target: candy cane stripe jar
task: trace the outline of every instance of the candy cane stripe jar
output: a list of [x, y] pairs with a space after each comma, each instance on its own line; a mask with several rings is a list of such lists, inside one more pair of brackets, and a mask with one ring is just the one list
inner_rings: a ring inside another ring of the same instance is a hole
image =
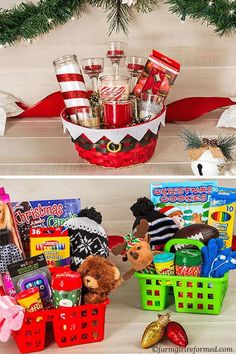
[[71, 121], [75, 123], [77, 122], [77, 118], [76, 113], [78, 107], [89, 107], [88, 92], [85, 85], [83, 77], [80, 70], [76, 55], [66, 55], [54, 60], [53, 64], [55, 68], [56, 75], [62, 94], [65, 104], [67, 108], [67, 113], [70, 117]]

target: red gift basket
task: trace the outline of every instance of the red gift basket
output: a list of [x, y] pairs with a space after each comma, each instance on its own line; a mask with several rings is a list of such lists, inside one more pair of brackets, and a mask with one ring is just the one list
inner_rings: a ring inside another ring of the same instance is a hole
[[38, 311], [34, 313], [26, 313], [22, 327], [19, 331], [13, 332], [13, 337], [21, 353], [29, 353], [43, 350], [50, 339], [50, 335], [53, 333], [55, 341], [59, 347], [66, 347], [76, 345], [101, 341], [104, 339], [105, 313], [106, 308], [109, 303], [108, 299], [100, 304], [89, 304], [73, 307]]
[[143, 163], [149, 160], [154, 153], [156, 147], [160, 125], [165, 123], [165, 115], [166, 111], [164, 107], [159, 115], [153, 119], [144, 123], [128, 127], [111, 129], [97, 129], [82, 127], [71, 122], [67, 119], [65, 109], [61, 114], [64, 130], [69, 132], [76, 149], [80, 157], [95, 165], [113, 168], [118, 168]]

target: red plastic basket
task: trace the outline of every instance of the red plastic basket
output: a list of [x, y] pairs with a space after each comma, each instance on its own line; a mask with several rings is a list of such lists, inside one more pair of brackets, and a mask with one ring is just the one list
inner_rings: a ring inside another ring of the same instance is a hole
[[[135, 126], [127, 127], [120, 129], [110, 129], [113, 133], [118, 135], [122, 129], [124, 138], [119, 143], [115, 143], [106, 136], [108, 133], [108, 129], [100, 130], [105, 134], [95, 142], [92, 142], [87, 135], [94, 129], [77, 126], [67, 120], [65, 111], [63, 111], [61, 115], [64, 126], [69, 132], [76, 149], [80, 157], [95, 165], [112, 168], [120, 168], [143, 163], [149, 160], [153, 156], [157, 143], [160, 126], [161, 118], [165, 117], [165, 107], [160, 114], [151, 121], [159, 128], [153, 131], [149, 129], [150, 121]], [[141, 138], [137, 139], [132, 135], [133, 129], [142, 129], [143, 133]], [[71, 133], [70, 130], [77, 130], [79, 131], [75, 134]]]
[[[64, 347], [101, 341], [104, 339], [105, 313], [106, 308], [109, 303], [108, 299], [100, 304], [90, 304], [73, 307], [39, 311], [31, 314], [27, 313], [25, 316], [23, 326], [19, 331], [13, 332], [13, 337], [21, 353], [29, 353], [43, 350], [50, 339], [50, 335], [53, 333], [55, 341], [59, 347]], [[52, 331], [47, 329], [48, 325], [52, 325]]]

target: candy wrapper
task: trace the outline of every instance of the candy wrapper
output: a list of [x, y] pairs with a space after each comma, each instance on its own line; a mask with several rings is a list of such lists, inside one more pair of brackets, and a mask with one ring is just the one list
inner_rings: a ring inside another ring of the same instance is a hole
[[180, 70], [180, 64], [172, 59], [160, 53], [155, 50], [152, 50], [152, 53], [149, 57], [135, 87], [134, 86], [133, 94], [139, 97], [142, 92], [158, 95], [160, 98], [160, 103], [164, 102], [168, 94], [170, 89], [175, 81]]

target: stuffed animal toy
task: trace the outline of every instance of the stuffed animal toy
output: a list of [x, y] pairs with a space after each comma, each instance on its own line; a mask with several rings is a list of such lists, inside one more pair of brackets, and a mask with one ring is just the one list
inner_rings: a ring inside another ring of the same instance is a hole
[[111, 261], [103, 257], [89, 255], [83, 262], [80, 266], [78, 270], [80, 274], [83, 279], [83, 284], [85, 288], [85, 293], [83, 297], [83, 301], [85, 304], [90, 303], [99, 303], [105, 300], [111, 292], [115, 290], [121, 283], [121, 278], [119, 270]]
[[22, 327], [24, 316], [24, 308], [16, 304], [15, 299], [8, 296], [1, 296], [0, 299], [0, 341], [5, 342], [9, 339], [12, 331], [16, 331], [20, 329]]
[[153, 255], [149, 242], [148, 234], [144, 239], [139, 239], [139, 241], [135, 243], [131, 246], [128, 245], [127, 256], [127, 258], [130, 263], [132, 267], [132, 268], [125, 273], [123, 277], [125, 281], [130, 279], [136, 270], [137, 271], [143, 271], [146, 273], [152, 273], [153, 268], [155, 267], [151, 267], [153, 260]]
[[163, 250], [164, 246], [174, 235], [179, 229], [179, 226], [175, 223], [173, 219], [161, 213], [155, 209], [155, 206], [151, 200], [145, 197], [141, 198], [138, 198], [136, 203], [132, 205], [130, 209], [136, 218], [136, 219], [133, 225], [133, 230], [135, 230], [140, 223], [141, 220], [144, 219], [149, 223], [148, 233], [150, 238], [150, 244], [152, 249]]
[[86, 258], [90, 255], [97, 255], [102, 256], [106, 258], [109, 254], [108, 245], [108, 239], [106, 233], [104, 229], [101, 225], [102, 221], [102, 215], [98, 212], [93, 208], [82, 209], [79, 214], [78, 217], [72, 218], [66, 221], [63, 226], [67, 227], [70, 238], [71, 250], [71, 269], [76, 270]]
[[124, 241], [121, 243], [113, 247], [111, 250], [114, 255], [121, 255], [125, 254], [124, 260], [127, 260], [127, 256], [126, 254], [128, 249], [137, 243], [146, 236], [148, 232], [149, 226], [148, 222], [144, 219], [143, 218], [137, 226], [134, 233], [130, 233], [124, 236]]
[[124, 242], [113, 247], [111, 250], [114, 255], [121, 255], [125, 253], [126, 260], [128, 260], [131, 264], [132, 268], [125, 273], [123, 277], [125, 281], [126, 280], [130, 279], [135, 271], [143, 271], [146, 269], [149, 273], [148, 268], [151, 272], [152, 267], [149, 266], [152, 264], [153, 256], [149, 242], [149, 237], [147, 233], [149, 228], [149, 224], [146, 220], [142, 219], [136, 229], [135, 233], [130, 233], [124, 237]]

